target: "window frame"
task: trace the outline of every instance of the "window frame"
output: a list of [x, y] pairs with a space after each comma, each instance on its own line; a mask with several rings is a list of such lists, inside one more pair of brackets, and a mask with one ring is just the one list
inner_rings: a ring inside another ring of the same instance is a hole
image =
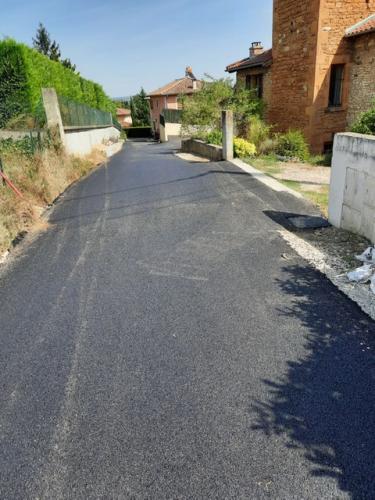
[[328, 103], [328, 108], [337, 109], [343, 106], [344, 89], [344, 85], [345, 73], [346, 65], [342, 63], [338, 64], [332, 64], [330, 70], [329, 86]]

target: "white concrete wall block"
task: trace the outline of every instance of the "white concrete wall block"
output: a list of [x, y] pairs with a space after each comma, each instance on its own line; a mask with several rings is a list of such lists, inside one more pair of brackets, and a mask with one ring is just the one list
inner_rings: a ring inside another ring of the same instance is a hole
[[70, 131], [65, 133], [65, 146], [67, 153], [80, 156], [88, 155], [97, 147], [109, 140], [116, 142], [120, 139], [120, 133], [115, 127], [107, 127], [107, 128], [78, 131]]
[[363, 235], [375, 242], [375, 137], [351, 133], [336, 134], [334, 145], [334, 149], [331, 178], [329, 208], [329, 220], [334, 226], [343, 228]]

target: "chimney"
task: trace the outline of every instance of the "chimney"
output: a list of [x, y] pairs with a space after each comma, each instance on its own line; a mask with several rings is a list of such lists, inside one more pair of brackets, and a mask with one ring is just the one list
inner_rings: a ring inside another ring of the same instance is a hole
[[191, 78], [192, 80], [196, 80], [196, 79], [193, 73], [192, 67], [188, 66], [185, 71], [185, 75], [187, 78]]
[[250, 47], [249, 52], [250, 58], [258, 55], [263, 53], [264, 51], [264, 49], [261, 42], [253, 42]]

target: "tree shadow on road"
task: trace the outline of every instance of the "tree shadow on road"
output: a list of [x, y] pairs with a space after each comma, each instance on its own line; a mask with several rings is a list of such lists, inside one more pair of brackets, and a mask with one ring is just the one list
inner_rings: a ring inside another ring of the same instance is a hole
[[278, 284], [288, 297], [288, 307], [278, 313], [291, 318], [297, 318], [308, 333], [305, 338], [305, 354], [299, 359], [287, 362], [286, 375], [276, 380], [263, 380], [267, 388], [267, 400], [255, 402], [256, 422], [253, 428], [268, 434], [287, 435], [288, 447], [301, 449], [311, 465], [310, 475], [334, 478], [341, 490], [355, 499], [375, 499], [375, 324], [359, 310], [357, 306], [335, 289], [331, 283], [313, 270], [300, 266], [292, 266], [283, 268], [284, 279], [278, 280]]

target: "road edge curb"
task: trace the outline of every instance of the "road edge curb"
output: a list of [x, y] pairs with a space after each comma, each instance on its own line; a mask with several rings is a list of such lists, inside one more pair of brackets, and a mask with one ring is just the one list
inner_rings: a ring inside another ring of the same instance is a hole
[[277, 192], [286, 192], [299, 199], [304, 199], [303, 195], [294, 190], [289, 188], [272, 177], [269, 176], [263, 172], [248, 164], [239, 159], [233, 159], [228, 161], [258, 180], [265, 185]]

